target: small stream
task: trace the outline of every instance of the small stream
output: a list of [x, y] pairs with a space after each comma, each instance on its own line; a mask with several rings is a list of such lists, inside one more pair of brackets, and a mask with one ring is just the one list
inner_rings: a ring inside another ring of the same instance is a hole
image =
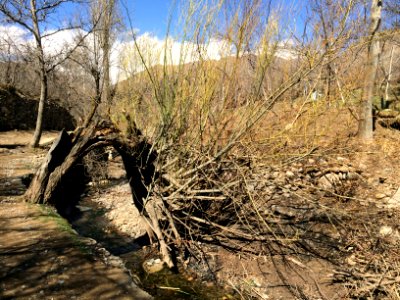
[[235, 299], [227, 291], [211, 282], [198, 282], [193, 275], [187, 274], [182, 270], [179, 272], [174, 272], [165, 268], [159, 272], [151, 274], [146, 273], [143, 267], [143, 263], [151, 258], [156, 259], [158, 250], [150, 245], [146, 236], [135, 240], [132, 238], [123, 234], [111, 226], [109, 222], [104, 216], [104, 210], [100, 209], [89, 197], [81, 200], [78, 207], [79, 209], [70, 221], [73, 227], [80, 235], [94, 239], [104, 248], [113, 255], [122, 259], [126, 266], [134, 276], [139, 278], [141, 283], [140, 287], [145, 290], [156, 299], [196, 299], [200, 300], [217, 299]]
[[[214, 283], [195, 280], [196, 276], [192, 274], [188, 274], [182, 270], [176, 272], [166, 269], [156, 273], [149, 274], [144, 271], [143, 263], [152, 258], [157, 259], [158, 252], [156, 248], [150, 246], [147, 236], [138, 239], [134, 239], [115, 228], [105, 216], [106, 210], [97, 204], [89, 195], [81, 198], [77, 207], [67, 219], [75, 230], [82, 236], [94, 239], [100, 247], [105, 249], [112, 255], [121, 258], [125, 265], [131, 273], [134, 282], [140, 282], [139, 286], [150, 294], [156, 299], [232, 299], [228, 292]], [[4, 155], [3, 168], [2, 172], [6, 176], [0, 182], [0, 197], [4, 197], [10, 195], [22, 195], [26, 190], [32, 176], [32, 166], [24, 162], [28, 159], [30, 164], [36, 160], [37, 154], [28, 156], [25, 152], [22, 156], [25, 160], [21, 160], [19, 152], [5, 151], [7, 155]], [[120, 171], [122, 177], [126, 174]], [[14, 163], [8, 165], [9, 160]], [[117, 170], [122, 169], [119, 166]]]

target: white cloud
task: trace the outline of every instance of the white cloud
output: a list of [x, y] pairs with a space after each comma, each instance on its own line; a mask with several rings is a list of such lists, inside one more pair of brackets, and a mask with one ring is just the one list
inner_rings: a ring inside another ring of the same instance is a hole
[[[162, 40], [148, 33], [144, 33], [136, 38], [136, 46], [133, 41], [120, 44], [116, 53], [122, 73], [121, 78], [125, 78], [135, 73], [143, 71], [144, 67], [141, 61], [143, 59], [147, 66], [162, 65], [165, 63], [169, 65], [175, 65], [188, 63], [200, 60], [217, 60], [232, 55], [232, 45], [227, 41], [223, 40], [211, 39], [207, 44], [198, 44], [191, 42], [181, 42], [169, 37], [167, 40]], [[138, 54], [140, 53], [142, 57]]]
[[44, 50], [45, 54], [51, 56], [59, 55], [61, 53], [65, 53], [71, 50], [76, 44], [78, 38], [82, 35], [87, 35], [87, 33], [82, 30], [72, 29], [71, 30], [53, 31], [48, 31], [43, 33], [44, 39], [43, 37], [42, 43]]
[[27, 44], [26, 42], [29, 35], [28, 31], [27, 31], [22, 28], [18, 26], [13, 25], [5, 26], [0, 25], [0, 48], [1, 56], [17, 56], [20, 52], [24, 52]]
[[[217, 60], [232, 55], [233, 51], [233, 45], [226, 40], [211, 39], [208, 43], [202, 44], [198, 44], [186, 41], [181, 42], [171, 38], [163, 40], [146, 32], [137, 36], [137, 45], [142, 55], [141, 59], [133, 41], [134, 40], [117, 40], [115, 43], [111, 52], [111, 78], [114, 83], [120, 80], [127, 78], [133, 74], [144, 70], [142, 58], [147, 66], [161, 65], [165, 63], [169, 65], [176, 65], [182, 63], [190, 63], [201, 59], [208, 60]], [[50, 57], [64, 54], [74, 47], [79, 36], [86, 36], [87, 32], [80, 30], [66, 30], [57, 32], [48, 31], [44, 33], [46, 36], [43, 40], [43, 45], [45, 54]], [[34, 47], [34, 41], [29, 32], [20, 27], [12, 25], [13, 26], [0, 26], [0, 43], [9, 39], [14, 42], [16, 49]], [[291, 49], [293, 44], [290, 40], [279, 44], [275, 56], [290, 60], [296, 56]], [[87, 40], [86, 45], [90, 48], [93, 43], [93, 34], [89, 34], [86, 38]], [[0, 46], [0, 52], [3, 50]], [[140, 32], [136, 29], [136, 33]]]
[[[43, 33], [42, 45], [46, 56], [53, 57], [68, 52], [75, 44], [76, 37], [80, 34], [86, 34], [79, 30], [66, 30], [62, 31], [47, 31]], [[0, 26], [0, 45], [4, 46], [8, 44], [12, 45], [15, 53], [27, 53], [31, 49], [35, 48], [35, 43], [34, 39], [29, 31], [21, 27], [13, 25], [7, 26]]]
[[29, 33], [27, 30], [15, 25], [11, 25], [3, 26], [5, 25], [0, 25], [0, 35], [2, 40], [10, 39], [11, 40], [16, 43], [21, 43], [25, 41], [26, 41], [27, 36]]

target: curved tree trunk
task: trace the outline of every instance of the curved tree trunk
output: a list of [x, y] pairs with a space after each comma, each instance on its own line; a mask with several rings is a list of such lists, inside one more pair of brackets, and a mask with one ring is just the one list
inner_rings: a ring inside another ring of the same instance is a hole
[[[142, 215], [149, 228], [148, 232], [150, 239], [155, 234], [160, 245], [160, 251], [164, 261], [171, 269], [174, 265], [163, 231], [165, 228], [161, 226], [155, 207], [161, 204], [154, 201], [143, 201], [148, 198], [149, 192], [148, 188], [155, 179], [156, 172], [154, 165], [157, 155], [152, 149], [151, 145], [139, 136], [139, 131], [135, 132], [129, 140], [123, 139], [115, 128], [100, 128], [94, 125], [83, 129], [79, 136], [74, 138], [64, 131], [61, 132], [58, 138], [53, 144], [44, 162], [35, 175], [25, 195], [26, 201], [33, 203], [49, 204], [55, 206], [61, 214], [65, 213], [64, 209], [71, 209], [76, 203], [75, 199], [70, 195], [77, 189], [80, 179], [75, 177], [74, 169], [81, 162], [83, 157], [92, 150], [111, 145], [121, 154], [132, 193], [133, 203]], [[165, 205], [162, 210], [169, 216], [170, 227], [175, 236], [177, 242], [181, 239]]]

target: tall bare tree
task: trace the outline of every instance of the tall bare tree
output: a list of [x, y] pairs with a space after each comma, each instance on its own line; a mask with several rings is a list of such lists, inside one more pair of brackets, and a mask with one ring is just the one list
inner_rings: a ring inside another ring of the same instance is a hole
[[[320, 28], [320, 33], [324, 49], [326, 51], [329, 49], [330, 45], [334, 38], [336, 26], [336, 20], [340, 19], [336, 14], [339, 7], [339, 3], [335, 4], [328, 0], [316, 0], [312, 2], [312, 11], [316, 14], [317, 20], [316, 28]], [[325, 71], [323, 76], [324, 82], [324, 96], [329, 103], [331, 96], [332, 83], [334, 75], [333, 67], [329, 57], [327, 57], [325, 64]]]
[[111, 91], [110, 66], [110, 58], [112, 39], [111, 32], [114, 21], [115, 5], [115, 0], [98, 0], [98, 8], [100, 8], [102, 12], [102, 15], [100, 19], [100, 36], [102, 53], [103, 57], [102, 61], [103, 71], [103, 83], [102, 100], [107, 106], [107, 112], [110, 116], [111, 98], [112, 98]]
[[[110, 70], [110, 56], [113, 40], [113, 35], [112, 33], [116, 23], [115, 12], [115, 1], [95, 0], [91, 2], [90, 15], [91, 25], [93, 29], [92, 33], [70, 59], [80, 66], [88, 76], [92, 77], [93, 89], [92, 103], [91, 108], [84, 121], [82, 128], [87, 127], [94, 116], [100, 103], [103, 103], [106, 108], [106, 114], [110, 115], [110, 109], [112, 96], [112, 92]], [[77, 39], [82, 39], [82, 36], [77, 36]]]
[[34, 48], [34, 60], [36, 64], [36, 70], [40, 79], [40, 94], [35, 131], [31, 145], [33, 147], [38, 147], [42, 132], [44, 106], [48, 96], [48, 76], [54, 69], [68, 58], [73, 52], [77, 46], [70, 48], [67, 52], [61, 51], [55, 54], [45, 54], [43, 45], [43, 41], [48, 37], [64, 30], [72, 29], [77, 27], [71, 25], [46, 32], [45, 26], [50, 16], [55, 14], [57, 10], [61, 8], [66, 2], [73, 2], [73, 0], [0, 0], [0, 13], [3, 22], [17, 24], [29, 32], [33, 38], [35, 43]]
[[362, 94], [360, 116], [358, 132], [359, 137], [365, 140], [369, 140], [373, 138], [373, 119], [372, 112], [374, 91], [376, 75], [379, 61], [380, 49], [380, 44], [377, 36], [381, 23], [383, 0], [371, 0], [371, 5], [370, 20], [368, 40], [368, 50], [366, 72], [364, 86]]
[[1, 67], [0, 82], [6, 86], [14, 85], [15, 81], [16, 73], [16, 69], [19, 67], [15, 64], [15, 60], [20, 54], [17, 43], [14, 41], [16, 37], [13, 37], [9, 34], [2, 32], [0, 38], [0, 59]]

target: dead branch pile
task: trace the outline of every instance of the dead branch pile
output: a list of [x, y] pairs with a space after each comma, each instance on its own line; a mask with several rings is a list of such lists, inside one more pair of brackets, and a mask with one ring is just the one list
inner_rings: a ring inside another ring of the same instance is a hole
[[378, 295], [388, 295], [388, 290], [400, 285], [400, 274], [398, 270], [399, 266], [397, 264], [396, 268], [390, 268], [387, 266], [383, 269], [379, 267], [380, 271], [378, 272], [368, 271], [368, 267], [373, 267], [372, 265], [368, 266], [364, 265], [362, 269], [355, 268], [350, 270], [338, 270], [333, 275], [333, 281], [342, 282], [348, 287], [353, 298], [362, 299], [369, 297], [374, 298]]
[[[323, 196], [327, 195], [345, 199], [349, 197], [360, 175], [354, 168], [345, 165], [339, 166], [331, 166], [326, 162], [318, 163], [313, 160], [295, 163], [289, 166], [277, 168], [258, 165], [254, 159], [235, 157], [227, 157], [211, 162], [208, 156], [201, 160], [197, 157], [188, 156], [184, 159], [171, 158], [164, 164], [160, 181], [153, 193], [161, 199], [172, 215], [174, 222], [185, 239], [196, 239], [216, 243], [233, 250], [256, 254], [269, 253], [282, 253], [284, 249], [298, 253], [313, 253], [317, 256], [331, 258], [338, 255], [331, 249], [336, 249], [340, 252], [337, 234], [334, 228], [349, 216], [335, 208], [331, 208], [318, 199]], [[166, 236], [171, 235], [166, 231]]]
[[[194, 240], [218, 244], [230, 250], [257, 256], [262, 255], [282, 256], [293, 255], [306, 260], [312, 257], [326, 260], [333, 264], [336, 270], [331, 279], [336, 282], [344, 282], [349, 289], [349, 295], [356, 298], [368, 297], [377, 293], [388, 295], [391, 289], [399, 284], [399, 261], [389, 263], [394, 257], [400, 257], [398, 247], [399, 237], [388, 241], [389, 236], [382, 236], [378, 220], [382, 219], [376, 212], [372, 204], [353, 197], [358, 185], [364, 180], [360, 171], [352, 166], [350, 161], [340, 157], [331, 162], [322, 159], [313, 159], [303, 158], [286, 165], [276, 166], [267, 166], [257, 163], [257, 159], [229, 156], [210, 162], [209, 156], [200, 161], [199, 156], [186, 155], [185, 160], [170, 156], [163, 165], [161, 179], [153, 193], [163, 202], [168, 209], [183, 241]], [[165, 239], [168, 245], [174, 242], [169, 236], [168, 227], [165, 227]]]
[[382, 218], [382, 214], [376, 212], [365, 215], [358, 215], [358, 221], [353, 223], [353, 230], [348, 237], [347, 254], [341, 265], [338, 265], [332, 275], [332, 281], [343, 283], [348, 289], [349, 295], [355, 299], [375, 299], [381, 297], [386, 299], [394, 295], [398, 295], [398, 288], [400, 284], [400, 252], [399, 248], [400, 240], [400, 236], [399, 231], [389, 226], [381, 225], [387, 223]]

